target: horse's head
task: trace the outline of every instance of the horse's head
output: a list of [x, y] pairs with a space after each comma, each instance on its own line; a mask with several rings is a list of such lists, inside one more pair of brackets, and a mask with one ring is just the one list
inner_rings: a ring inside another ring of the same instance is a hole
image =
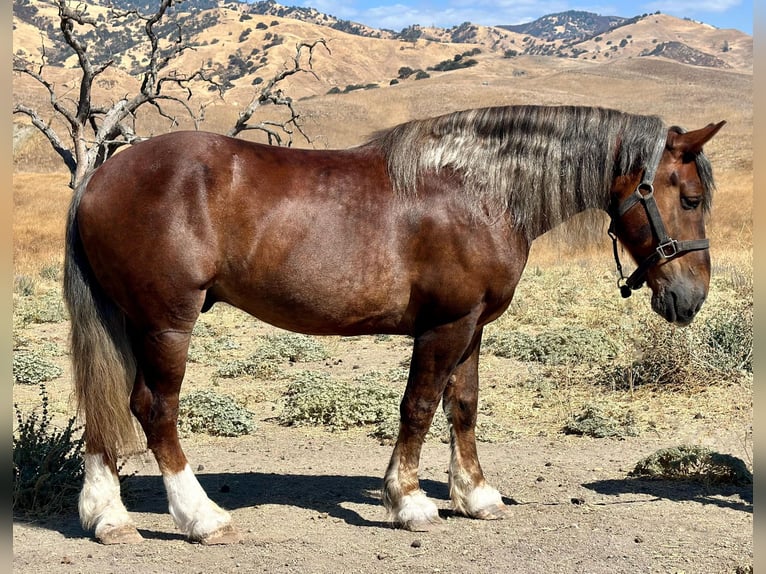
[[705, 237], [705, 212], [710, 208], [710, 196], [713, 184], [709, 163], [702, 153], [702, 146], [716, 134], [725, 122], [720, 122], [697, 130], [686, 132], [678, 128], [668, 130], [667, 141], [660, 155], [653, 160], [655, 165], [632, 177], [620, 178], [613, 192], [612, 226], [609, 232], [620, 239], [639, 266], [621, 287], [624, 298], [646, 281], [652, 291], [652, 309], [670, 322], [683, 326], [689, 324], [701, 307], [707, 295], [710, 276], [710, 264], [708, 241]]

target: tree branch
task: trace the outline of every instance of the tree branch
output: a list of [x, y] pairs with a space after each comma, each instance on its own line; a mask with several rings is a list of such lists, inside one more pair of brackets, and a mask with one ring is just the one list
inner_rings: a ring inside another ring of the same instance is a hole
[[[276, 74], [253, 98], [246, 108], [240, 113], [234, 126], [226, 134], [233, 137], [244, 131], [253, 130], [258, 130], [266, 132], [270, 143], [277, 141], [281, 146], [281, 139], [274, 130], [267, 129], [266, 126], [279, 127], [288, 137], [288, 146], [292, 145], [292, 137], [293, 133], [288, 127], [292, 125], [309, 143], [310, 140], [301, 127], [299, 121], [300, 116], [293, 107], [291, 98], [285, 97], [278, 85], [287, 78], [300, 72], [307, 73], [317, 77], [313, 69], [313, 62], [314, 50], [321, 45], [329, 54], [331, 52], [323, 38], [310, 43], [304, 42], [297, 44], [295, 53], [292, 59], [292, 66], [284, 69]], [[284, 106], [289, 110], [291, 118], [281, 123], [271, 121], [254, 124], [249, 124], [258, 109], [267, 103]], [[304, 50], [308, 51], [307, 63], [308, 67], [304, 68], [301, 61]]]
[[[139, 90], [106, 104], [93, 101], [93, 84], [97, 77], [115, 63], [110, 59], [100, 62], [89, 51], [81, 27], [98, 29], [101, 24], [87, 13], [86, 4], [71, 4], [69, 0], [52, 0], [58, 8], [60, 30], [64, 43], [76, 56], [81, 74], [77, 99], [73, 100], [46, 78], [48, 60], [44, 39], [42, 43], [42, 60], [38, 67], [15, 56], [13, 69], [16, 74], [30, 78], [45, 91], [53, 111], [53, 117], [60, 117], [68, 131], [69, 143], [60, 136], [42, 113], [20, 103], [14, 106], [13, 113], [26, 116], [45, 137], [70, 171], [70, 187], [76, 188], [90, 172], [109, 158], [120, 148], [145, 138], [136, 133], [137, 114], [147, 104], [152, 106], [160, 117], [169, 121], [171, 129], [179, 125], [179, 115], [174, 113], [171, 106], [176, 106], [198, 126], [207, 105], [202, 101], [197, 114], [192, 108], [195, 81], [214, 86], [222, 96], [224, 89], [201, 68], [189, 76], [167, 71], [174, 59], [193, 47], [183, 39], [183, 31], [177, 23], [171, 37], [161, 37], [157, 27], [168, 16], [170, 8], [184, 0], [161, 0], [155, 12], [145, 16], [137, 10], [122, 11], [110, 8], [111, 21], [134, 18], [134, 22], [142, 22], [148, 63], [144, 67]], [[270, 143], [291, 145], [296, 132], [310, 141], [300, 124], [300, 116], [294, 108], [292, 100], [280, 89], [280, 83], [300, 71], [316, 76], [313, 70], [314, 50], [321, 46], [331, 53], [324, 39], [310, 43], [298, 43], [291, 63], [278, 72], [253, 98], [247, 108], [240, 113], [236, 124], [228, 133], [233, 136], [248, 130], [258, 130], [265, 133]], [[252, 123], [253, 115], [265, 104], [284, 107], [289, 117], [284, 122], [273, 118]]]

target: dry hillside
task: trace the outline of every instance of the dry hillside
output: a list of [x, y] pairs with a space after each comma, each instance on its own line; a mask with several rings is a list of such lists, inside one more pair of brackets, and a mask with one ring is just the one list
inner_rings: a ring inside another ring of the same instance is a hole
[[[185, 1], [176, 17], [194, 50], [187, 50], [173, 63], [179, 73], [188, 74], [202, 67], [228, 86], [222, 98], [200, 86], [192, 101], [207, 104], [202, 129], [225, 132], [261, 84], [287, 64], [298, 42], [324, 38], [330, 51], [318, 50], [314, 57], [314, 73], [291, 76], [284, 89], [295, 101], [312, 142], [297, 140], [296, 145], [336, 148], [359, 144], [374, 131], [403, 121], [469, 107], [529, 103], [598, 105], [661, 115], [667, 122], [693, 128], [725, 118], [729, 124], [710, 145], [720, 187], [717, 213], [724, 213], [726, 231], [750, 237], [752, 170], [752, 37], [734, 30], [722, 30], [700, 23], [659, 14], [636, 17], [588, 39], [567, 37], [555, 14], [539, 21], [535, 30], [546, 24], [550, 40], [501, 28], [465, 24], [446, 31], [414, 26], [397, 34], [355, 29], [309, 9], [286, 9], [272, 2], [251, 5], [228, 1], [210, 9], [183, 12]], [[130, 49], [119, 51], [132, 33], [92, 44], [94, 50], [112, 45], [114, 63], [96, 82], [94, 100], [102, 103], [135, 91], [141, 78], [134, 72], [143, 46], [134, 43]], [[38, 0], [25, 0], [26, 13], [14, 14], [14, 52], [33, 62], [39, 55], [42, 34], [55, 28], [55, 8]], [[61, 163], [41, 136], [19, 116], [15, 117], [14, 158], [16, 171], [48, 171], [61, 169]], [[79, 71], [60, 53], [63, 65], [47, 65], [44, 72], [61, 94], [76, 93]], [[47, 94], [27, 78], [14, 76], [14, 99], [42, 111], [49, 110]], [[139, 119], [139, 126], [149, 134], [170, 130], [168, 123], [148, 116]], [[473, 65], [447, 71], [436, 70], [439, 64], [456, 59], [471, 60]], [[534, 55], [530, 44], [556, 46], [551, 55]], [[92, 16], [108, 16], [105, 8], [95, 4], [88, 9]], [[419, 79], [400, 70], [422, 71], [429, 76]], [[694, 64], [669, 58], [699, 56]], [[52, 38], [44, 42], [52, 57], [56, 50]], [[585, 21], [577, 31], [582, 37]], [[641, 56], [654, 50], [659, 55]]]

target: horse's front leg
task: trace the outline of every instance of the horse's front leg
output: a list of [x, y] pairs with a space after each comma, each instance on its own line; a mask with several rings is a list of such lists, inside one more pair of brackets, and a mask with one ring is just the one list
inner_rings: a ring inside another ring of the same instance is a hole
[[400, 407], [400, 426], [398, 438], [384, 480], [383, 501], [394, 525], [413, 531], [428, 531], [441, 522], [436, 506], [419, 487], [418, 470], [422, 445], [439, 402], [449, 379], [457, 364], [462, 360], [474, 337], [476, 325], [475, 318], [468, 316], [457, 322], [437, 327], [420, 335], [415, 339], [408, 383]]
[[479, 331], [468, 358], [458, 365], [448, 382], [443, 398], [443, 408], [450, 424], [451, 446], [451, 457], [449, 469], [450, 496], [455, 511], [467, 516], [482, 519], [494, 519], [503, 518], [508, 512], [508, 508], [503, 502], [500, 493], [486, 483], [478, 457], [475, 432], [477, 417], [479, 381], [478, 368], [481, 331]]

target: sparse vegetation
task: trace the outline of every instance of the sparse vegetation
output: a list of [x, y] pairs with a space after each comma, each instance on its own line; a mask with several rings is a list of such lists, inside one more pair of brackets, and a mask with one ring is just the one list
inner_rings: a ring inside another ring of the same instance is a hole
[[81, 436], [72, 417], [61, 430], [54, 425], [48, 409], [48, 396], [45, 384], [40, 384], [40, 409], [25, 413], [18, 404], [14, 404], [16, 424], [13, 434], [13, 475], [12, 506], [14, 516], [26, 518], [41, 518], [72, 511], [76, 504], [77, 495], [81, 487], [83, 473], [82, 454], [83, 445]]

